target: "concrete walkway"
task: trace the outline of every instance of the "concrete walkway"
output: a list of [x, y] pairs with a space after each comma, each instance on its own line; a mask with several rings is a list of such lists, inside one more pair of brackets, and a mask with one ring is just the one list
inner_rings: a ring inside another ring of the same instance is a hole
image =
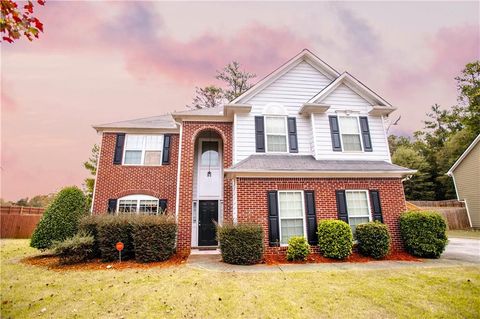
[[220, 254], [200, 254], [190, 255], [187, 261], [187, 266], [193, 268], [216, 272], [250, 272], [254, 273], [261, 272], [290, 272], [321, 271], [344, 270], [365, 270], [388, 269], [415, 268], [451, 267], [466, 266], [480, 266], [480, 240], [472, 239], [463, 239], [451, 238], [446, 250], [440, 259], [423, 259], [419, 262], [405, 261], [374, 261], [366, 263], [349, 263], [345, 262], [312, 264], [293, 264], [271, 265], [260, 264], [248, 266], [234, 265], [227, 264], [222, 262]]

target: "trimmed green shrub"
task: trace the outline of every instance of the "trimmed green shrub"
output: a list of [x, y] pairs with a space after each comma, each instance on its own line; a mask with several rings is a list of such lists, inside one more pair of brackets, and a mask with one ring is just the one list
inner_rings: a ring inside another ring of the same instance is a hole
[[386, 225], [377, 221], [371, 222], [357, 225], [356, 227], [355, 236], [358, 242], [357, 246], [360, 254], [378, 259], [385, 257], [388, 253], [390, 248], [391, 238], [388, 229]]
[[412, 211], [401, 214], [400, 221], [400, 230], [406, 251], [418, 257], [435, 258], [439, 258], [446, 246], [448, 241], [446, 233], [447, 225], [445, 221], [441, 215], [435, 212], [423, 211]]
[[163, 261], [169, 259], [175, 252], [175, 245], [177, 226], [175, 222], [171, 217], [163, 216], [143, 215], [134, 219], [133, 224], [133, 237], [135, 253], [135, 257], [137, 261], [144, 262]]
[[288, 242], [287, 255], [287, 260], [292, 261], [305, 261], [309, 253], [310, 246], [305, 238], [300, 236], [295, 236], [297, 237], [291, 237]]
[[240, 224], [236, 225], [228, 224], [229, 225], [217, 226], [217, 236], [220, 246], [223, 261], [232, 264], [249, 265], [258, 263], [262, 260], [263, 252], [263, 231], [261, 225], [249, 224]]
[[350, 226], [346, 223], [340, 220], [324, 220], [319, 223], [317, 232], [319, 241], [318, 245], [321, 254], [327, 258], [343, 259], [347, 257], [352, 253], [353, 241], [353, 235]]
[[122, 252], [122, 260], [130, 259], [135, 257], [133, 240], [132, 235], [133, 226], [132, 223], [137, 216], [124, 214], [126, 215], [103, 215], [98, 218], [97, 230], [98, 238], [98, 243], [101, 254], [102, 261], [111, 261], [118, 260], [119, 254], [116, 248], [116, 243], [121, 241], [124, 245], [124, 248]]
[[72, 237], [68, 238], [63, 241], [54, 241], [52, 245], [53, 250], [55, 255], [60, 256], [60, 263], [65, 264], [70, 264], [83, 262], [87, 260], [92, 258], [94, 240], [93, 236], [82, 232], [80, 232]]
[[79, 219], [85, 215], [85, 206], [86, 200], [82, 191], [76, 187], [66, 187], [57, 194], [52, 202], [45, 211], [32, 236], [30, 244], [31, 247], [44, 250], [51, 247], [53, 241], [62, 241], [75, 235], [77, 231]]
[[98, 239], [98, 231], [97, 229], [99, 220], [102, 216], [94, 215], [89, 215], [84, 217], [83, 217], [79, 220], [78, 231], [81, 232], [91, 235], [94, 239], [93, 251], [92, 253], [93, 257], [98, 258], [102, 257], [101, 256]]

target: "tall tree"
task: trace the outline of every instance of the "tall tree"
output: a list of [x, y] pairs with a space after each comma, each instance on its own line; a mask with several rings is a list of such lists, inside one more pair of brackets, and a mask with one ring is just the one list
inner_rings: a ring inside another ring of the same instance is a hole
[[203, 88], [196, 87], [196, 95], [192, 101], [191, 105], [187, 105], [188, 108], [196, 109], [209, 108], [213, 108], [220, 105], [224, 102], [223, 93], [222, 89], [213, 85], [210, 85]]
[[240, 64], [236, 61], [232, 61], [224, 67], [223, 71], [217, 71], [216, 79], [220, 80], [226, 83], [227, 87], [224, 91], [224, 97], [227, 101], [231, 101], [252, 87], [254, 85], [248, 81], [256, 77], [256, 75], [245, 71], [240, 69]]
[[453, 109], [459, 113], [460, 113], [460, 121], [464, 127], [472, 131], [473, 139], [480, 133], [480, 61], [478, 60], [467, 64], [462, 71], [461, 75], [455, 78], [457, 82], [457, 86], [459, 93], [458, 101], [461, 104]]
[[92, 200], [94, 190], [95, 182], [95, 178], [97, 170], [98, 165], [99, 153], [100, 150], [98, 145], [94, 144], [91, 151], [91, 155], [87, 161], [83, 163], [84, 167], [90, 172], [91, 177], [87, 177], [84, 181], [85, 182], [84, 186], [84, 190], [86, 197], [87, 207], [90, 207]]
[[203, 88], [196, 87], [196, 94], [191, 103], [187, 108], [194, 109], [211, 108], [219, 106], [239, 96], [247, 90], [252, 87], [252, 84], [248, 81], [256, 76], [256, 75], [247, 72], [240, 69], [240, 63], [233, 61], [225, 66], [222, 71], [217, 71], [216, 79], [221, 80], [225, 85], [225, 89], [214, 85], [209, 85]]
[[[34, 6], [32, 1], [28, 1], [23, 6], [23, 10], [19, 8], [19, 4], [12, 0], [0, 0], [1, 9], [0, 28], [0, 32], [2, 35], [2, 41], [6, 41], [12, 43], [23, 35], [32, 42], [33, 38], [38, 38], [40, 32], [43, 32], [43, 25], [38, 18], [33, 16], [34, 10]], [[38, 4], [43, 6], [46, 2], [43, 0], [36, 0]]]

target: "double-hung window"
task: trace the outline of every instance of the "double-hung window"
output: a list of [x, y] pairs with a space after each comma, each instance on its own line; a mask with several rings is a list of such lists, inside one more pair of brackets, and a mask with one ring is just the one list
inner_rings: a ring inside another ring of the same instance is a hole
[[124, 165], [145, 165], [149, 166], [156, 165], [161, 165], [162, 152], [163, 144], [163, 135], [145, 135], [127, 134], [126, 137], [124, 151]]
[[345, 191], [348, 216], [348, 221], [351, 228], [354, 233], [355, 229], [358, 224], [370, 222], [371, 218], [370, 209], [368, 195], [368, 191], [362, 190], [348, 190]]
[[124, 197], [123, 197], [118, 200], [118, 205], [117, 212], [122, 213], [135, 213], [152, 214], [156, 215], [159, 211], [159, 200], [153, 196], [143, 195], [129, 195]]
[[266, 125], [266, 136], [267, 152], [288, 152], [287, 137], [287, 130], [286, 117], [282, 116], [268, 117], [268, 115], [265, 119]]
[[361, 133], [359, 127], [358, 118], [354, 116], [340, 116], [339, 119], [341, 137], [342, 139], [343, 151], [362, 151]]
[[280, 191], [278, 192], [280, 231], [280, 243], [284, 245], [288, 244], [288, 240], [292, 237], [297, 236], [305, 236], [305, 215], [303, 199], [303, 191]]

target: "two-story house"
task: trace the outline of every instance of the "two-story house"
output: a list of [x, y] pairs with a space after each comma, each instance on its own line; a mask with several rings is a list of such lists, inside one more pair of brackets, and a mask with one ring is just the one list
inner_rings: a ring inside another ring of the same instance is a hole
[[92, 209], [94, 214], [130, 212], [164, 212], [175, 216], [178, 223], [177, 249], [187, 255], [192, 248], [216, 246], [215, 223], [255, 223], [263, 225], [266, 254], [282, 251], [291, 236], [305, 236], [312, 245], [316, 244], [317, 222], [322, 219], [342, 219], [354, 229], [356, 225], [373, 220], [379, 220], [387, 224], [392, 233], [394, 249], [401, 249], [398, 221], [399, 215], [406, 210], [402, 179], [415, 171], [392, 164], [389, 152], [384, 120], [396, 108], [348, 73], [339, 73], [308, 50], [304, 50], [236, 99], [221, 107], [180, 112], [165, 115], [93, 126], [103, 135]]

